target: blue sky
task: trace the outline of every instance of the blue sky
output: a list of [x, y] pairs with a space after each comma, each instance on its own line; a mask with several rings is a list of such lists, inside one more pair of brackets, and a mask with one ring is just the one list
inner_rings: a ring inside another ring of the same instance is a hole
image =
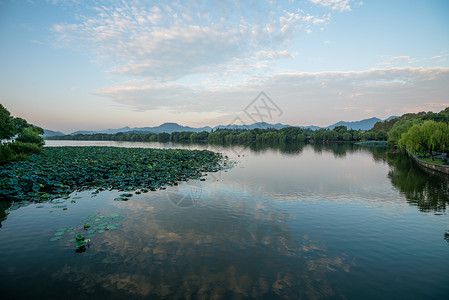
[[420, 111], [440, 111], [449, 105], [449, 1], [315, 0], [291, 1], [82, 1], [78, 0], [28, 1], [14, 1], [2, 0], [0, 6], [0, 101], [12, 114], [44, 128], [66, 132], [78, 130], [97, 130], [127, 126], [156, 126], [167, 121], [192, 126], [228, 124], [238, 119], [243, 123], [253, 123], [244, 110], [263, 90], [279, 108], [279, 112], [262, 120], [272, 123], [327, 126], [341, 120], [352, 121], [375, 116], [380, 118]]

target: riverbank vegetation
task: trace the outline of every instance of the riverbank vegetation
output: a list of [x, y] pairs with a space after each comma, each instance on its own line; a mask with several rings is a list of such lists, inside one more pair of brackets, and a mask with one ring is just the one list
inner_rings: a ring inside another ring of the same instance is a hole
[[217, 129], [210, 132], [205, 131], [199, 132], [186, 132], [160, 133], [142, 133], [136, 132], [108, 134], [99, 133], [93, 134], [82, 134], [48, 137], [47, 140], [73, 140], [96, 141], [122, 141], [145, 142], [195, 142], [215, 144], [232, 145], [237, 145], [251, 143], [272, 143], [276, 144], [289, 143], [301, 143], [311, 141], [334, 141], [351, 142], [367, 140], [387, 140], [387, 132], [376, 132], [356, 130], [348, 130], [346, 126], [338, 126], [333, 129], [319, 129], [314, 131], [297, 127], [286, 127], [281, 129], [267, 128], [257, 128], [249, 130], [241, 129]]
[[443, 154], [442, 160], [445, 161], [444, 153], [449, 145], [449, 125], [443, 122], [436, 122], [432, 120], [427, 120], [422, 123], [418, 122], [411, 126], [408, 131], [402, 134], [399, 140], [399, 146], [407, 149], [413, 153], [417, 153], [419, 151], [424, 151], [430, 154], [431, 161], [435, 161], [434, 155], [434, 151], [441, 151]]
[[201, 132], [193, 132], [153, 133], [132, 132], [111, 134], [95, 133], [97, 134], [82, 134], [48, 137], [49, 140], [74, 140], [97, 141], [122, 141], [145, 142], [180, 142], [205, 143], [227, 145], [245, 145], [251, 143], [266, 143], [277, 144], [292, 143], [315, 142], [353, 142], [376, 141], [388, 141], [389, 146], [398, 145], [402, 134], [406, 133], [414, 124], [419, 124], [430, 120], [435, 122], [449, 124], [449, 108], [438, 113], [428, 112], [412, 113], [404, 114], [403, 116], [386, 121], [376, 123], [373, 128], [367, 131], [349, 129], [345, 126], [338, 126], [332, 129], [318, 129], [314, 131], [308, 128], [292, 127], [288, 127], [280, 129], [268, 128], [257, 128], [249, 130], [241, 129], [217, 129], [210, 132], [205, 131]]
[[[430, 161], [444, 164], [447, 160], [447, 150], [449, 146], [449, 107], [439, 113], [427, 112], [429, 113], [422, 112], [414, 114], [407, 114], [381, 125], [389, 129], [388, 134], [388, 143], [390, 146], [397, 145], [403, 149], [407, 149], [410, 153], [415, 154], [419, 157], [424, 157], [426, 153], [430, 156]], [[435, 160], [435, 154], [441, 153], [441, 157]]]
[[0, 165], [12, 161], [17, 161], [27, 159], [30, 154], [39, 153], [43, 150], [44, 141], [41, 136], [44, 132], [42, 128], [30, 124], [24, 119], [11, 116], [9, 111], [0, 103]]

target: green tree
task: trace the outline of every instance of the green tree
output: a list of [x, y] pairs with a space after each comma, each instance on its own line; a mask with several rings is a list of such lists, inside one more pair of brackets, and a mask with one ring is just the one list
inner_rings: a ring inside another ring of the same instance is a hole
[[164, 133], [159, 133], [157, 136], [158, 142], [169, 142], [170, 140], [170, 134], [168, 133], [162, 132]]
[[4, 106], [0, 104], [0, 164], [6, 163], [10, 161], [26, 159], [29, 154], [38, 153], [43, 150], [44, 140], [40, 135], [44, 133], [43, 129], [28, 123], [24, 119], [12, 117], [9, 112]]
[[25, 127], [21, 130], [19, 135], [18, 136], [15, 140], [23, 143], [30, 143], [35, 144], [40, 147], [44, 145], [44, 141], [42, 137], [39, 135], [44, 134], [44, 130], [40, 128], [35, 126], [28, 126], [30, 127]]
[[351, 133], [347, 132], [344, 132], [342, 136], [342, 139], [345, 141], [351, 141], [352, 139], [352, 137]]
[[391, 146], [398, 145], [401, 138], [403, 134], [407, 132], [413, 125], [418, 123], [421, 122], [420, 119], [416, 118], [417, 119], [402, 119], [395, 123], [391, 129], [388, 133], [388, 144]]
[[432, 120], [428, 120], [421, 124], [416, 124], [411, 127], [406, 133], [402, 134], [401, 138], [399, 141], [399, 146], [404, 147], [413, 153], [424, 150], [430, 154], [432, 162], [434, 160], [433, 151], [438, 150], [444, 150], [447, 146], [449, 142], [449, 127], [447, 124], [440, 122], [436, 122]]
[[201, 131], [203, 132], [196, 133], [196, 132], [191, 134], [190, 138], [191, 140], [191, 142], [200, 142], [207, 141], [209, 133], [206, 131]]
[[9, 111], [1, 104], [0, 105], [0, 140], [8, 140], [18, 133], [17, 130], [16, 124], [14, 122], [14, 118], [12, 117], [11, 116]]

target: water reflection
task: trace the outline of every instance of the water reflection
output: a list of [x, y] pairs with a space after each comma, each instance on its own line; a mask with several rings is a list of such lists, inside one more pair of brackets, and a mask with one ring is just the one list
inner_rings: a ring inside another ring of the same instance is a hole
[[[408, 203], [419, 208], [420, 211], [427, 212], [435, 212], [440, 213], [446, 211], [446, 206], [449, 201], [449, 177], [443, 174], [424, 171], [405, 155], [399, 152], [390, 150], [389, 148], [369, 147], [360, 146], [350, 143], [317, 143], [309, 145], [316, 154], [328, 153], [332, 153], [335, 158], [345, 158], [347, 155], [362, 151], [370, 153], [374, 162], [379, 163], [385, 163], [390, 166], [390, 170], [387, 175], [393, 185], [399, 189], [406, 198]], [[306, 145], [302, 143], [275, 144], [263, 143], [250, 143], [252, 144], [235, 146], [227, 145], [212, 145], [204, 144], [203, 147], [218, 151], [223, 151], [223, 149], [238, 148], [237, 152], [239, 153], [243, 150], [250, 150], [251, 153], [256, 153], [269, 155], [268, 151], [278, 151], [282, 154], [296, 156], [301, 155], [304, 151]], [[0, 227], [10, 211], [18, 209], [29, 204], [26, 200], [19, 203], [8, 203], [2, 202], [0, 206]], [[192, 144], [129, 143], [129, 142], [118, 145], [129, 147], [129, 144], [140, 147], [150, 147], [156, 145], [156, 147], [166, 147], [170, 148], [177, 147], [190, 148]], [[202, 144], [194, 144], [198, 147]]]
[[387, 175], [393, 185], [400, 190], [410, 205], [418, 207], [420, 211], [441, 213], [446, 211], [446, 207], [449, 202], [449, 178], [446, 174], [424, 170], [414, 162], [406, 155], [399, 151], [395, 151], [388, 148], [372, 147], [364, 147], [352, 144], [338, 143], [332, 144], [313, 144], [313, 151], [320, 153], [325, 151], [333, 153], [336, 158], [340, 158], [344, 157], [348, 154], [360, 151], [365, 151], [370, 153], [374, 162], [379, 163], [386, 163], [390, 166], [390, 170]]
[[[192, 182], [145, 194], [135, 195], [128, 201], [114, 201], [118, 192], [105, 190], [92, 199], [89, 192], [80, 193], [82, 198], [65, 211], [61, 209], [49, 214], [53, 202], [44, 204], [45, 209], [34, 209], [38, 204], [15, 204], [6, 210], [10, 204], [0, 210], [0, 219], [10, 215], [0, 232], [4, 242], [0, 246], [0, 277], [6, 297], [29, 298], [40, 294], [44, 298], [150, 299], [155, 298], [299, 298], [310, 299], [333, 298], [365, 299], [379, 297], [404, 299], [434, 291], [439, 295], [445, 291], [447, 268], [439, 243], [445, 243], [440, 235], [445, 218], [420, 213], [408, 204], [422, 211], [440, 213], [445, 211], [448, 198], [447, 181], [424, 172], [405, 156], [386, 149], [368, 148], [342, 143], [338, 144], [290, 145], [277, 146], [257, 144], [243, 148], [244, 152], [237, 167], [211, 181], [209, 177], [199, 186]], [[108, 215], [117, 211], [124, 216], [123, 226], [96, 236], [89, 250], [79, 255], [73, 254], [73, 245], [58, 241], [49, 243], [46, 232], [54, 233], [57, 227], [65, 227], [93, 213]], [[433, 289], [424, 281], [426, 277], [436, 281]], [[216, 151], [231, 153], [232, 149], [219, 146]]]
[[333, 154], [335, 158], [344, 158], [349, 152], [349, 154], [359, 150], [360, 148], [359, 146], [355, 145], [352, 143], [323, 143], [319, 142], [321, 143], [316, 143], [312, 144], [314, 152], [317, 153], [329, 152]]
[[418, 207], [421, 212], [445, 212], [449, 199], [449, 180], [448, 176], [442, 173], [431, 173], [422, 169], [408, 157], [399, 153], [386, 153], [385, 156], [387, 161], [391, 168], [388, 175], [393, 185], [399, 189], [405, 196], [409, 204]]
[[[53, 284], [70, 283], [70, 292], [74, 289], [97, 296], [101, 295], [110, 298], [191, 298], [207, 299], [250, 298], [326, 298], [340, 296], [340, 292], [332, 280], [339, 274], [349, 272], [351, 268], [351, 263], [345, 254], [329, 250], [325, 241], [315, 240], [290, 228], [288, 221], [291, 217], [286, 212], [272, 210], [262, 218], [255, 207], [247, 207], [243, 201], [236, 205], [238, 201], [229, 195], [224, 194], [217, 199], [218, 203], [231, 203], [234, 209], [225, 209], [207, 206], [197, 206], [187, 214], [185, 210], [169, 209], [157, 201], [154, 210], [151, 214], [141, 213], [148, 204], [142, 199], [134, 199], [133, 219], [138, 222], [127, 221], [120, 235], [108, 236], [107, 245], [96, 249], [99, 260], [96, 265], [66, 265], [53, 273], [51, 277]], [[162, 193], [156, 192], [156, 197], [163, 197]], [[114, 269], [106, 267], [113, 265]]]

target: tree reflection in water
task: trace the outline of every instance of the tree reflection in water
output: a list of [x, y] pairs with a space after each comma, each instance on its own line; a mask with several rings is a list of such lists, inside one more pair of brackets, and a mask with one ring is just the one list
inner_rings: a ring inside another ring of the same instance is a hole
[[387, 173], [393, 185], [399, 189], [402, 194], [406, 197], [408, 203], [413, 206], [417, 206], [420, 211], [425, 212], [444, 213], [449, 200], [449, 180], [448, 176], [442, 173], [425, 171], [404, 154], [396, 153], [387, 153], [387, 160], [392, 169]]

